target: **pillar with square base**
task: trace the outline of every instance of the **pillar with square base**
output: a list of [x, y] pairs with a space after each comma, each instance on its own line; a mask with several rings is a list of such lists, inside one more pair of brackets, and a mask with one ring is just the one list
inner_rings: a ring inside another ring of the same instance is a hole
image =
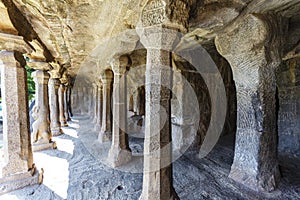
[[126, 68], [129, 62], [129, 58], [126, 56], [122, 56], [117, 58], [112, 61], [112, 67], [114, 74], [113, 100], [113, 121], [112, 144], [108, 156], [108, 162], [111, 166], [116, 167], [120, 166], [129, 162], [131, 159], [132, 154], [129, 145], [127, 131], [127, 100], [126, 89], [127, 85], [126, 80]]
[[[33, 159], [29, 125], [29, 118], [27, 80], [26, 71], [24, 67], [26, 63], [21, 53], [10, 51], [0, 51], [1, 81], [1, 87], [3, 107], [3, 141], [4, 145], [3, 149], [4, 153], [4, 163], [2, 163], [0, 183], [0, 194], [38, 183], [38, 173], [33, 163]], [[34, 173], [30, 173], [29, 168], [32, 168]]]

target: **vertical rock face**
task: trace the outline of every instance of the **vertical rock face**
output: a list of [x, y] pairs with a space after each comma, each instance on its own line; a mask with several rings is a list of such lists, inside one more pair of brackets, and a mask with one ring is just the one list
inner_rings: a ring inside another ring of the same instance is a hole
[[277, 72], [278, 99], [279, 108], [278, 117], [278, 148], [279, 152], [285, 155], [295, 155], [300, 156], [300, 121], [298, 120], [300, 117], [300, 111], [299, 113], [300, 104], [299, 100], [300, 94], [300, 90], [299, 86], [300, 80], [300, 69], [299, 71], [300, 63], [300, 58], [295, 58], [288, 61], [283, 62], [279, 68]]
[[237, 181], [242, 183], [255, 190], [269, 191], [274, 190], [279, 179], [279, 172], [277, 160], [277, 143], [276, 118], [276, 90], [275, 69], [280, 63], [279, 50], [281, 42], [280, 34], [282, 29], [280, 21], [272, 21], [272, 19], [262, 16], [248, 15], [240, 26], [228, 33], [217, 36], [216, 43], [218, 50], [230, 63], [233, 71], [233, 76], [236, 84], [237, 96], [237, 130], [235, 151], [234, 162], [231, 169], [230, 177]]

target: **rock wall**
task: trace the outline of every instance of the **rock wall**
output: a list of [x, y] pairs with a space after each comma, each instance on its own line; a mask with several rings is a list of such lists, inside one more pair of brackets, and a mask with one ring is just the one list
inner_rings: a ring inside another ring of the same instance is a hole
[[300, 100], [300, 58], [288, 60], [282, 63], [277, 72], [278, 101], [279, 106], [278, 117], [278, 149], [280, 154], [290, 154], [300, 156]]

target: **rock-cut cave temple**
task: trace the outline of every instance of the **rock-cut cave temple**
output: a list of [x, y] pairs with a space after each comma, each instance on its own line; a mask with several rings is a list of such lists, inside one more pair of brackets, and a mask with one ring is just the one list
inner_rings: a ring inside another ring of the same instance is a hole
[[[0, 0], [0, 51], [2, 120], [0, 155], [0, 199], [70, 199], [74, 200], [107, 199], [117, 200], [224, 199], [300, 199], [300, 0]], [[29, 98], [29, 90], [33, 90], [34, 98]], [[33, 85], [29, 89], [29, 77]]]

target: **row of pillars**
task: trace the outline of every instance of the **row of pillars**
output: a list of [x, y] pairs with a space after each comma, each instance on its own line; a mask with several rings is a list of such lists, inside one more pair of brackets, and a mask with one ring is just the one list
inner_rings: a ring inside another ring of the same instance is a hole
[[60, 78], [60, 74], [56, 72], [48, 72], [44, 70], [38, 70], [32, 73], [36, 86], [35, 105], [33, 109], [33, 116], [35, 120], [32, 125], [33, 133], [32, 131], [33, 142], [33, 146], [34, 150], [39, 150], [46, 149], [52, 147], [56, 147], [55, 143], [52, 140], [52, 136], [57, 136], [63, 133], [61, 127], [65, 127], [68, 126], [67, 121], [70, 120], [69, 106], [68, 103], [68, 94], [72, 88], [68, 86], [68, 81], [64, 78]]

